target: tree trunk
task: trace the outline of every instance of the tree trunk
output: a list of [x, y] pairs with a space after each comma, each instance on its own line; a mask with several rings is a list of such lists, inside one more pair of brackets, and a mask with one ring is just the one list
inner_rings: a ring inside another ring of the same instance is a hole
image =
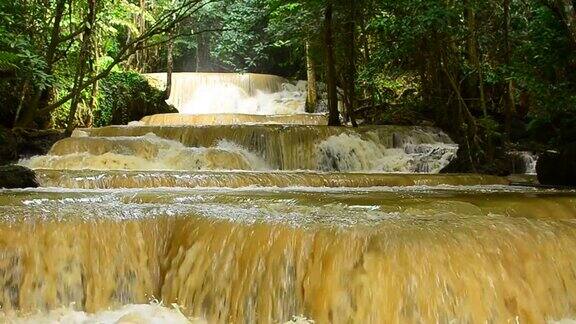
[[209, 37], [210, 37], [208, 33], [199, 33], [196, 37], [197, 41], [196, 60], [196, 72], [211, 72], [210, 51], [210, 44]]
[[306, 112], [309, 113], [315, 113], [318, 102], [318, 94], [316, 76], [316, 65], [311, 53], [310, 45], [307, 40], [305, 45], [306, 55], [307, 79], [307, 89]]
[[[166, 72], [167, 70], [166, 81], [165, 98], [167, 101], [170, 97], [172, 89], [172, 85], [173, 65], [174, 67], [173, 60], [173, 55], [174, 41], [170, 40], [167, 45], [167, 65]], [[170, 33], [170, 38], [172, 35], [172, 33]]]
[[478, 126], [475, 118], [472, 114], [464, 98], [458, 80], [461, 73], [460, 63], [458, 57], [458, 49], [455, 43], [451, 38], [447, 38], [446, 43], [442, 44], [435, 44], [438, 48], [440, 68], [444, 73], [445, 78], [439, 83], [438, 87], [448, 86], [457, 100], [456, 104], [447, 105], [449, 109], [447, 112], [447, 120], [453, 125], [452, 128], [460, 139], [457, 141], [462, 144], [463, 153], [465, 158], [469, 160], [471, 171], [476, 172], [477, 165], [479, 165], [478, 156], [482, 150], [478, 138]]
[[573, 0], [556, 0], [557, 4], [562, 14], [568, 31], [572, 46], [576, 48], [576, 12], [574, 8]]
[[326, 8], [325, 13], [324, 29], [325, 35], [325, 44], [326, 66], [326, 78], [328, 97], [329, 123], [330, 126], [336, 126], [340, 125], [340, 121], [338, 107], [338, 101], [336, 79], [336, 74], [334, 54], [334, 47], [332, 31], [332, 18], [333, 8], [332, 3], [329, 3]]
[[470, 83], [471, 88], [474, 89], [472, 93], [478, 93], [480, 110], [484, 116], [487, 116], [487, 112], [482, 69], [478, 46], [477, 33], [477, 26], [476, 15], [474, 9], [470, 7], [470, 3], [465, 0], [465, 18], [468, 31], [467, 44], [467, 51], [469, 64], [475, 69], [475, 78]]
[[26, 97], [28, 94], [30, 86], [29, 87], [30, 83], [29, 80], [25, 80], [22, 87], [21, 95], [19, 103], [16, 111], [13, 126], [14, 124], [15, 126], [19, 119], [20, 114], [25, 103]]
[[99, 82], [97, 81], [93, 83], [92, 87], [90, 100], [87, 108], [88, 108], [85, 124], [86, 127], [91, 127], [93, 126], [94, 118], [94, 110], [96, 107], [97, 103], [97, 99], [99, 88]]
[[74, 83], [73, 89], [72, 91], [74, 95], [72, 99], [68, 116], [66, 132], [67, 134], [71, 134], [75, 126], [75, 118], [77, 109], [81, 98], [85, 73], [87, 65], [87, 60], [90, 53], [90, 47], [93, 28], [96, 18], [96, 0], [88, 0], [88, 9], [87, 16], [84, 22], [85, 29], [82, 46], [80, 50]]
[[[505, 126], [504, 138], [508, 140], [511, 130], [511, 126], [514, 107], [513, 87], [512, 80], [505, 82], [504, 89], [504, 104]], [[504, 40], [503, 38], [504, 46], [504, 63], [509, 66], [510, 63], [510, 52], [511, 50], [509, 42], [510, 11], [510, 0], [504, 0], [503, 6], [504, 8]]]
[[361, 46], [363, 53], [364, 63], [367, 64], [370, 62], [370, 49], [368, 39], [368, 33], [366, 29], [366, 23], [364, 18], [362, 14], [360, 16], [360, 30], [361, 34], [360, 38]]
[[[142, 34], [146, 31], [146, 17], [147, 5], [146, 0], [140, 0], [139, 2], [140, 12], [136, 18], [136, 22], [138, 26], [139, 33]], [[148, 64], [147, 60], [148, 54], [148, 49], [142, 49], [137, 51], [135, 55], [136, 63], [136, 67], [139, 72], [146, 72], [148, 69]]]
[[[97, 97], [99, 89], [99, 81], [95, 81], [92, 86], [91, 93], [88, 106], [88, 115], [85, 121], [85, 127], [92, 127], [93, 123], [93, 116], [94, 118], [93, 112], [97, 105]], [[97, 39], [94, 36], [92, 43], [92, 55], [90, 58], [89, 63], [90, 71], [91, 75], [96, 75], [98, 71], [97, 70], [97, 63], [100, 56], [99, 52]]]
[[[66, 0], [59, 0], [56, 4], [54, 15], [54, 23], [51, 31], [50, 42], [46, 51], [46, 66], [43, 72], [51, 76], [56, 53], [60, 40], [61, 23], [65, 10]], [[25, 106], [19, 117], [19, 118], [15, 125], [21, 127], [28, 127], [33, 121], [41, 105], [42, 106], [50, 100], [51, 88], [47, 88], [49, 89], [37, 90], [36, 93], [27, 109]]]
[[[360, 39], [362, 52], [363, 56], [364, 64], [369, 64], [371, 55], [369, 54], [371, 53], [369, 45], [368, 37], [368, 33], [366, 29], [366, 24], [364, 14], [361, 14], [359, 18], [360, 18]], [[363, 98], [370, 98], [370, 105], [374, 110], [375, 103], [375, 99], [374, 90], [372, 89], [372, 85], [368, 86], [370, 87], [363, 86]]]
[[346, 45], [347, 52], [346, 81], [347, 94], [346, 107], [345, 122], [351, 121], [352, 125], [357, 128], [357, 126], [354, 114], [355, 112], [356, 90], [355, 91], [356, 79], [356, 26], [355, 22], [356, 16], [356, 11], [355, 0], [349, 0], [348, 4], [349, 14], [348, 20], [346, 24], [346, 29], [348, 35]]

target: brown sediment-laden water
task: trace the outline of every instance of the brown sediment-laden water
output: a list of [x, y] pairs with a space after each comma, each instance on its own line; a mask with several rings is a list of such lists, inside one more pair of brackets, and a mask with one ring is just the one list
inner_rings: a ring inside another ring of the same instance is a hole
[[[152, 116], [132, 125], [77, 130], [73, 136], [56, 143], [48, 154], [19, 162], [36, 170], [41, 189], [0, 190], [0, 321], [20, 323], [55, 322], [77, 323], [152, 322], [264, 323], [295, 322], [338, 323], [542, 323], [576, 318], [576, 191], [510, 186], [508, 179], [486, 175], [446, 175], [437, 173], [457, 155], [457, 145], [442, 131], [429, 127], [372, 126], [353, 128], [324, 126], [320, 115], [280, 116], [284, 110], [266, 110], [266, 114], [226, 114]], [[200, 100], [189, 98], [191, 89], [239, 87], [246, 98], [282, 92], [284, 79], [268, 76], [180, 75], [193, 84], [175, 86], [172, 100], [186, 103], [192, 111]]]

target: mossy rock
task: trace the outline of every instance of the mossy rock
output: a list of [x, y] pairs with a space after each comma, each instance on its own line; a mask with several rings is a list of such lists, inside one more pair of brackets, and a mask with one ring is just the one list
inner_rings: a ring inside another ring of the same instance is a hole
[[166, 103], [165, 93], [151, 85], [147, 79], [140, 74], [133, 72], [124, 72], [120, 73], [113, 73], [102, 81], [100, 94], [99, 107], [95, 112], [94, 117], [94, 126], [100, 127], [111, 125], [125, 125], [133, 121], [139, 121], [144, 117], [150, 115], [168, 113], [178, 113], [177, 109]]
[[25, 167], [17, 165], [6, 165], [4, 166], [0, 166], [0, 188], [6, 188], [10, 189], [17, 188], [35, 188], [39, 186], [37, 180], [36, 175], [34, 171]]
[[46, 155], [54, 144], [67, 136], [64, 130], [50, 129], [52, 130], [45, 130], [25, 129], [17, 128], [12, 131], [16, 136], [18, 147], [18, 159], [25, 158], [37, 155]]

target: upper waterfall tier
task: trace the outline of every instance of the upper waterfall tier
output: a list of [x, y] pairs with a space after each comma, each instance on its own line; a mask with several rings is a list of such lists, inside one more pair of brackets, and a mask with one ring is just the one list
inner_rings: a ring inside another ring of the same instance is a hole
[[65, 139], [55, 144], [47, 156], [35, 157], [21, 163], [36, 169], [158, 170], [307, 170], [353, 172], [381, 172], [438, 173], [455, 156], [457, 147], [446, 134], [435, 128], [390, 126], [351, 128], [320, 126], [241, 125], [237, 126], [115, 126], [96, 129], [77, 130], [73, 137]]
[[[278, 76], [248, 73], [244, 74], [232, 73], [175, 73], [172, 77], [172, 84], [171, 95], [167, 102], [176, 107], [181, 113], [191, 114], [235, 113], [273, 115], [278, 114], [293, 114], [305, 112], [305, 105], [306, 91], [303, 82], [296, 85], [291, 84], [285, 79]], [[146, 74], [159, 88], [164, 88], [166, 83], [166, 73], [156, 73], [154, 74]]]

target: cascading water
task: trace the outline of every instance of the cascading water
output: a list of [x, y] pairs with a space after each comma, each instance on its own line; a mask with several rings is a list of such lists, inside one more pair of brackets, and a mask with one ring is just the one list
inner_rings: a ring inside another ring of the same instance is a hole
[[136, 303], [146, 303], [152, 297], [180, 305], [187, 315], [206, 319], [211, 323], [238, 322], [249, 323], [286, 321], [297, 313], [320, 322], [448, 322], [452, 321], [493, 322], [521, 321], [538, 322], [572, 316], [576, 310], [572, 292], [576, 285], [576, 228], [572, 224], [576, 203], [576, 196], [493, 188], [484, 194], [469, 188], [432, 190], [428, 188], [355, 192], [349, 189], [331, 192], [323, 190], [217, 190], [187, 191], [153, 190], [89, 192], [15, 192], [2, 196], [0, 235], [2, 251], [0, 302], [5, 310], [18, 309], [25, 312], [52, 309], [73, 303], [76, 308], [91, 312]]
[[370, 171], [416, 173], [439, 173], [455, 156], [458, 148], [456, 144], [439, 142], [429, 143], [403, 143], [391, 148], [381, 144], [376, 133], [368, 134], [368, 139], [363, 139], [355, 134], [342, 134], [330, 137], [318, 145], [318, 169], [326, 171]]
[[315, 115], [277, 115], [293, 109], [287, 102], [285, 109], [252, 107], [247, 112], [236, 103], [203, 101], [201, 97], [228, 88], [242, 100], [264, 93], [278, 93], [285, 81], [280, 77], [249, 75], [178, 75], [170, 101], [196, 114], [210, 111], [212, 115], [153, 115], [129, 126], [77, 130], [74, 135], [55, 144], [49, 154], [20, 161], [36, 171], [42, 189], [0, 190], [0, 322], [17, 323], [59, 322], [66, 323], [279, 323], [283, 322], [352, 323], [543, 322], [576, 318], [576, 192], [510, 186], [507, 179], [493, 176], [436, 174], [455, 156], [457, 145], [442, 131], [428, 127], [374, 126], [355, 128], [323, 126], [326, 117]]
[[513, 163], [514, 170], [512, 171], [515, 173], [521, 174], [536, 175], [536, 166], [538, 159], [538, 155], [532, 152], [526, 151], [513, 151], [508, 153], [514, 158]]
[[144, 117], [140, 122], [136, 122], [133, 126], [154, 126], [195, 125], [199, 126], [206, 125], [215, 125], [264, 124], [297, 125], [328, 125], [328, 119], [326, 115], [322, 114], [305, 114], [283, 115], [264, 115], [242, 114], [160, 114]]
[[[213, 114], [216, 106], [219, 113], [255, 114], [264, 115], [300, 114], [305, 112], [306, 92], [306, 85], [304, 81], [293, 85], [283, 78], [275, 76], [246, 73], [247, 74], [195, 73], [177, 73], [173, 75], [171, 95], [167, 102], [173, 105], [183, 114]], [[159, 74], [148, 74], [147, 76], [159, 83], [159, 88], [164, 88], [166, 81], [166, 73]]]
[[[66, 153], [83, 153], [90, 147], [107, 147], [99, 143], [105, 140], [113, 143], [115, 138], [119, 138], [119, 142], [128, 137], [137, 137], [152, 133], [161, 138], [178, 141], [189, 147], [215, 147], [223, 140], [237, 145], [262, 158], [273, 170], [308, 170], [366, 172], [404, 172], [437, 173], [456, 155], [457, 147], [447, 135], [436, 128], [391, 126], [349, 128], [301, 125], [246, 125], [234, 126], [224, 125], [195, 127], [187, 126], [152, 126], [108, 127], [97, 129], [88, 129], [77, 132], [83, 136], [74, 137], [63, 143], [68, 149]], [[247, 171], [255, 168], [240, 168]], [[126, 146], [120, 143], [120, 147]]]
[[471, 185], [509, 185], [509, 180], [500, 177], [484, 175], [457, 175], [423, 174], [341, 173], [294, 172], [278, 171], [273, 172], [219, 171], [203, 171], [199, 172], [179, 171], [140, 171], [108, 170], [104, 171], [90, 170], [68, 170], [64, 172], [58, 170], [38, 169], [37, 176], [40, 184], [45, 187], [57, 187], [87, 189], [136, 188], [172, 187], [185, 188], [219, 187], [228, 188], [259, 187], [319, 187], [328, 188], [351, 187], [357, 188], [410, 186]]
[[186, 147], [179, 142], [162, 139], [152, 133], [142, 136], [128, 137], [96, 138], [82, 137], [65, 139], [55, 144], [47, 156], [35, 156], [20, 163], [31, 168], [78, 170], [84, 169], [101, 170], [225, 170], [265, 170], [270, 169], [261, 158], [241, 147], [225, 140], [221, 140], [213, 147], [208, 148], [200, 147]]

